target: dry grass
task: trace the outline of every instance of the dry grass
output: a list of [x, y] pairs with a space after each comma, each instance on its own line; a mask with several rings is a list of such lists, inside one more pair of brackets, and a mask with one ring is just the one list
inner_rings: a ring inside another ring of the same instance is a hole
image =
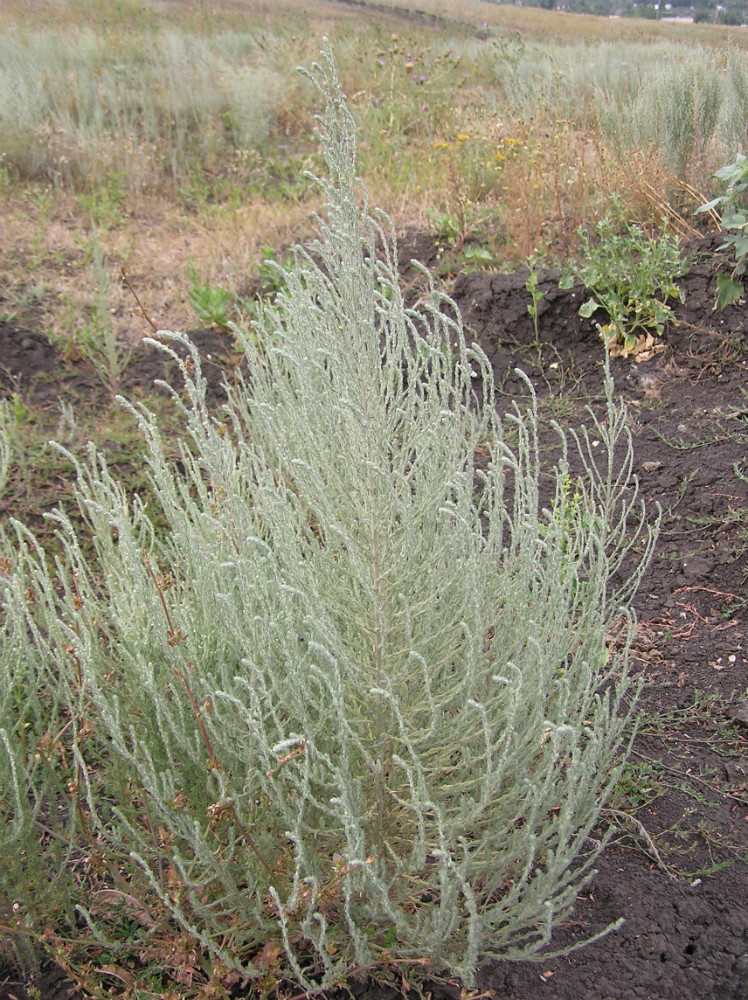
[[[193, 329], [200, 323], [188, 304], [191, 267], [202, 279], [228, 290], [238, 302], [252, 294], [247, 277], [256, 274], [263, 246], [284, 247], [309, 232], [311, 206], [250, 204], [214, 212], [209, 219], [184, 211], [162, 196], [143, 196], [115, 228], [96, 230], [105, 254], [110, 285], [109, 298], [114, 328], [123, 343], [134, 345], [151, 330], [131, 294], [119, 277], [123, 266], [156, 326], [171, 329]], [[74, 358], [76, 354], [76, 338], [88, 314], [97, 279], [91, 252], [93, 233], [90, 222], [74, 197], [58, 194], [50, 210], [35, 200], [15, 195], [0, 200], [4, 237], [0, 249], [0, 317], [45, 331]]]

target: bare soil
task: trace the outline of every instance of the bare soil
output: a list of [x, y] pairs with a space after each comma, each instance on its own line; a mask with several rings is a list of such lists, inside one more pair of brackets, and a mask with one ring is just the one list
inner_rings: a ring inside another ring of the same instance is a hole
[[[639, 709], [641, 721], [627, 775], [606, 819], [619, 829], [569, 922], [553, 938], [559, 949], [588, 937], [623, 916], [623, 927], [568, 956], [535, 963], [496, 962], [483, 969], [480, 987], [500, 998], [570, 1000], [740, 1000], [748, 998], [748, 609], [746, 598], [748, 554], [748, 321], [743, 305], [712, 312], [716, 270], [729, 267], [716, 253], [717, 240], [708, 238], [690, 248], [698, 256], [683, 284], [685, 299], [658, 352], [648, 360], [612, 359], [616, 387], [627, 403], [634, 439], [636, 467], [647, 503], [665, 513], [656, 553], [634, 604], [639, 623], [631, 664], [645, 682]], [[527, 308], [526, 272], [512, 275], [477, 273], [458, 276], [453, 291], [470, 333], [487, 351], [507, 405], [529, 391], [514, 369], [519, 366], [531, 378], [544, 420], [575, 426], [585, 420], [585, 408], [601, 405], [603, 350], [594, 322], [578, 317], [582, 289], [560, 290], [557, 274], [541, 273], [538, 344]], [[0, 393], [16, 393], [35, 407], [58, 411], [60, 396], [80, 406], [99, 406], [95, 372], [64, 361], [39, 331], [0, 323]], [[217, 398], [224, 373], [235, 363], [230, 335], [200, 330], [193, 335], [206, 360], [206, 373]], [[141, 346], [125, 375], [123, 389], [132, 392], [164, 375], [162, 354]], [[434, 243], [415, 233], [401, 247], [405, 280], [416, 280], [406, 263], [412, 257], [437, 265]], [[36, 984], [44, 1000], [61, 1000], [75, 995], [56, 969]], [[395, 984], [366, 982], [351, 988], [363, 1000], [382, 1000], [402, 994]], [[0, 971], [0, 1000], [29, 995], [12, 970]], [[433, 998], [461, 996], [459, 983], [432, 986]]]

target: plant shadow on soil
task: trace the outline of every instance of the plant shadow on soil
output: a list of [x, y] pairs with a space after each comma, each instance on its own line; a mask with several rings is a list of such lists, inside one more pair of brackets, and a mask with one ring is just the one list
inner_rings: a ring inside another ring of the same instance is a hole
[[[554, 950], [588, 938], [622, 916], [622, 927], [564, 958], [488, 964], [480, 974], [479, 989], [516, 1000], [657, 1000], [677, 994], [681, 1000], [746, 1000], [748, 996], [748, 663], [748, 393], [748, 316], [740, 305], [712, 312], [717, 269], [729, 266], [714, 252], [718, 241], [709, 236], [693, 246], [695, 260], [682, 284], [686, 294], [657, 354], [644, 362], [615, 358], [611, 364], [617, 390], [627, 403], [634, 440], [635, 466], [645, 502], [663, 509], [663, 524], [655, 556], [633, 604], [639, 623], [631, 665], [644, 682], [638, 714], [641, 722], [629, 764], [607, 818], [619, 828], [592, 881], [581, 891], [573, 917], [553, 935]], [[512, 275], [477, 273], [458, 276], [452, 291], [470, 335], [486, 350], [507, 405], [529, 391], [513, 369], [520, 367], [532, 380], [549, 443], [554, 436], [549, 422], [578, 427], [588, 417], [585, 407], [602, 406], [602, 345], [594, 323], [578, 317], [581, 289], [560, 290], [556, 273], [540, 272], [539, 345], [536, 341], [523, 273]], [[0, 322], [0, 393], [55, 413], [67, 398], [77, 407], [101, 405], [94, 371], [65, 363], [42, 333]], [[199, 330], [192, 335], [203, 357], [212, 396], [220, 400], [222, 380], [235, 361], [231, 335]], [[164, 375], [163, 354], [143, 345], [124, 374], [122, 389], [126, 395]], [[403, 238], [400, 250], [404, 283], [419, 281], [408, 263], [412, 257], [431, 267], [437, 263], [433, 240], [415, 232]], [[69, 1000], [80, 996], [54, 968], [34, 984], [43, 1000]], [[384, 1000], [403, 993], [394, 983], [352, 983], [348, 996]], [[0, 970], [0, 1000], [29, 996], [13, 970]], [[460, 996], [460, 983], [428, 985], [434, 999]], [[13, 491], [0, 504], [1, 515], [12, 515]]]

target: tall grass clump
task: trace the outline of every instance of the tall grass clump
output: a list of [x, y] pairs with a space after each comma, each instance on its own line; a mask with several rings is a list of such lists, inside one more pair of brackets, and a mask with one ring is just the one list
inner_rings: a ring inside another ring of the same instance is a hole
[[701, 59], [692, 58], [681, 64], [672, 63], [656, 70], [633, 109], [635, 127], [642, 142], [660, 142], [664, 147], [668, 167], [681, 179], [688, 180], [692, 175], [692, 171], [703, 165], [708, 148], [716, 133], [723, 96], [723, 80], [714, 70], [711, 60], [704, 55]]
[[45, 28], [28, 35], [12, 30], [0, 36], [0, 135], [7, 165], [21, 178], [43, 178], [78, 189], [105, 179], [111, 172], [123, 172], [130, 188], [155, 187], [167, 179], [180, 184], [197, 165], [207, 170], [225, 166], [241, 150], [260, 148], [272, 131], [278, 108], [289, 91], [283, 69], [272, 64], [264, 52], [262, 40], [248, 32], [200, 36], [175, 29], [115, 37], [84, 28], [74, 34]]
[[[100, 893], [118, 888], [153, 936], [175, 925], [218, 965], [256, 980], [283, 954], [284, 972], [305, 989], [329, 986], [352, 972], [391, 962], [427, 964], [472, 982], [482, 959], [536, 957], [588, 878], [606, 837], [596, 827], [623, 758], [635, 690], [625, 668], [633, 621], [627, 607], [654, 544], [633, 479], [630, 436], [607, 379], [605, 416], [583, 431], [558, 434], [557, 463], [542, 466], [535, 405], [498, 417], [492, 372], [485, 354], [467, 344], [454, 304], [437, 294], [417, 311], [405, 307], [398, 283], [396, 248], [387, 217], [371, 211], [356, 175], [356, 135], [329, 52], [311, 76], [327, 103], [318, 131], [330, 177], [318, 181], [328, 202], [318, 239], [283, 269], [282, 289], [251, 337], [237, 330], [246, 354], [246, 375], [221, 412], [210, 413], [197, 351], [179, 334], [164, 334], [162, 348], [180, 364], [185, 386], [170, 388], [187, 434], [177, 446], [162, 432], [153, 413], [131, 405], [144, 433], [153, 491], [149, 504], [127, 494], [95, 449], [78, 461], [77, 502], [93, 541], [88, 548], [66, 512], [55, 513], [60, 554], [54, 564], [25, 540], [9, 571], [3, 615], [25, 623], [8, 629], [1, 660], [5, 676], [16, 661], [49, 684], [51, 708], [62, 702], [68, 724], [51, 726], [57, 758], [69, 770], [69, 798], [35, 784], [35, 774], [18, 771], [29, 789], [1, 797], [5, 828], [21, 803], [46, 793], [48, 822], [76, 812], [78, 849], [101, 860], [79, 868], [77, 916], [103, 948], [120, 948]], [[34, 754], [17, 727], [7, 740], [21, 763]]]
[[745, 152], [748, 141], [748, 60], [745, 53], [735, 46], [729, 46], [726, 63], [726, 99], [721, 110], [720, 133], [724, 139], [725, 160], [740, 152]]
[[748, 70], [745, 54], [733, 47], [715, 52], [697, 48], [680, 51], [676, 49], [646, 73], [637, 92], [625, 95], [601, 88], [598, 101], [598, 117], [604, 133], [622, 158], [643, 147], [659, 148], [665, 166], [678, 179], [694, 185], [704, 184], [714, 167], [743, 148], [748, 128]]

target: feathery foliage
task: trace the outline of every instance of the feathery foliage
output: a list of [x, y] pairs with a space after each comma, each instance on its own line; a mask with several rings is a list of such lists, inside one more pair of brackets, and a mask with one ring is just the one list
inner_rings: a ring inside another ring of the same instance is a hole
[[[534, 403], [499, 419], [489, 360], [467, 344], [454, 304], [438, 294], [417, 310], [406, 309], [398, 286], [396, 244], [386, 217], [371, 211], [356, 175], [356, 132], [328, 52], [311, 76], [327, 104], [318, 129], [330, 177], [319, 180], [328, 204], [316, 243], [296, 250], [275, 302], [263, 311], [264, 337], [240, 335], [247, 361], [245, 382], [232, 389], [224, 413], [210, 414], [198, 354], [181, 334], [165, 334], [161, 345], [181, 366], [185, 390], [170, 389], [187, 429], [176, 459], [152, 412], [132, 406], [146, 440], [158, 511], [128, 495], [93, 449], [78, 465], [77, 501], [93, 536], [97, 557], [86, 556], [68, 514], [54, 513], [62, 553], [53, 567], [22, 528], [4, 591], [3, 679], [12, 681], [19, 663], [48, 693], [37, 714], [62, 712], [68, 724], [46, 723], [72, 776], [67, 792], [37, 780], [23, 707], [3, 708], [2, 734], [14, 780], [0, 800], [2, 838], [27, 821], [25, 801], [44, 803], [53, 824], [62, 799], [67, 820], [60, 835], [109, 860], [108, 873], [129, 871], [127, 887], [159, 904], [215, 958], [251, 977], [260, 976], [262, 945], [276, 941], [301, 987], [329, 986], [357, 966], [422, 959], [472, 982], [481, 959], [533, 957], [571, 907], [602, 845], [590, 836], [620, 767], [634, 691], [625, 666], [633, 619], [626, 609], [654, 543], [636, 492], [629, 433], [606, 374], [607, 411], [586, 432], [558, 434], [559, 460], [543, 473]], [[69, 891], [96, 935], [106, 938], [106, 920], [93, 904], [93, 865]], [[0, 874], [0, 893], [16, 899], [18, 890]], [[609, 648], [615, 622], [623, 622], [618, 650]]]

